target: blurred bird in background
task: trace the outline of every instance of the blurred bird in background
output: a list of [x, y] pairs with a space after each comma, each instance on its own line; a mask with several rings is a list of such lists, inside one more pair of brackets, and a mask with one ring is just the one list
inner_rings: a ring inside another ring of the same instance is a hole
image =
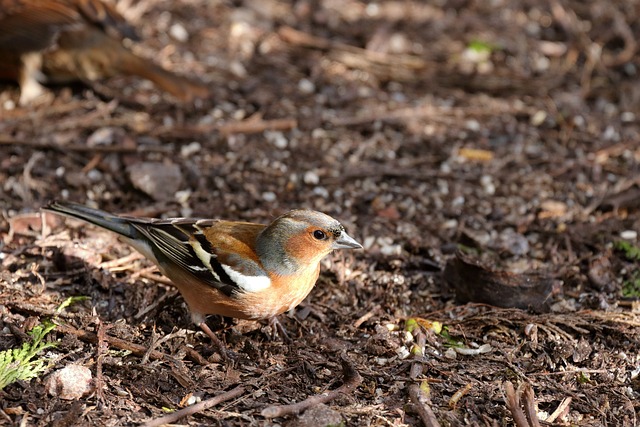
[[120, 75], [132, 75], [147, 79], [182, 102], [190, 102], [197, 98], [208, 98], [209, 92], [205, 85], [174, 74], [155, 64], [151, 60], [139, 57], [123, 45], [123, 38], [138, 40], [135, 30], [112, 6], [100, 0], [0, 0], [0, 79], [17, 80], [21, 91], [19, 102], [22, 106], [28, 104], [45, 92], [40, 83], [67, 83], [78, 80], [88, 82]]

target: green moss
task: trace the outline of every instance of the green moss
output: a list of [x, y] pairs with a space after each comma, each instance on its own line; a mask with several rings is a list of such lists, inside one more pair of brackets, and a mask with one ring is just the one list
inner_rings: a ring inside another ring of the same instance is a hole
[[630, 261], [640, 261], [640, 248], [626, 241], [615, 241], [614, 244], [614, 248], [619, 251], [623, 252], [626, 259]]
[[640, 270], [636, 270], [631, 274], [631, 278], [629, 280], [625, 280], [622, 285], [621, 293], [623, 297], [630, 298], [640, 298]]

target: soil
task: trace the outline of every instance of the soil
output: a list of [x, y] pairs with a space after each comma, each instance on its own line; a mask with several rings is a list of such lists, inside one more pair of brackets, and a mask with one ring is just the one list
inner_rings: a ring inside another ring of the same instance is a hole
[[[640, 242], [640, 110], [639, 3], [625, 0], [369, 2], [351, 1], [180, 1], [146, 0], [123, 10], [144, 38], [131, 48], [175, 72], [200, 79], [211, 87], [212, 98], [184, 105], [139, 78], [119, 77], [94, 84], [50, 87], [51, 96], [30, 107], [17, 107], [18, 87], [7, 82], [0, 86], [0, 262], [0, 348], [16, 348], [29, 341], [28, 330], [49, 318], [59, 324], [46, 338], [58, 344], [39, 355], [51, 364], [46, 373], [32, 380], [14, 382], [0, 391], [0, 425], [137, 425], [233, 390], [236, 396], [172, 422], [184, 425], [390, 426], [527, 425], [635, 426], [640, 408]], [[107, 232], [48, 214], [42, 222], [38, 209], [53, 198], [81, 202], [113, 212], [154, 217], [210, 217], [267, 223], [288, 209], [306, 207], [337, 217], [365, 250], [334, 253], [323, 261], [320, 279], [309, 297], [292, 313], [278, 317], [293, 341], [274, 336], [268, 324], [211, 317], [208, 323], [236, 358], [223, 362], [208, 336], [195, 329], [181, 296], [155, 272], [153, 265]], [[51, 390], [52, 374], [70, 365], [82, 365], [92, 372], [91, 392], [65, 399]], [[308, 409], [270, 418], [268, 407], [298, 403], [312, 397]], [[88, 296], [58, 311], [65, 299]], [[329, 402], [314, 399], [329, 391]]]

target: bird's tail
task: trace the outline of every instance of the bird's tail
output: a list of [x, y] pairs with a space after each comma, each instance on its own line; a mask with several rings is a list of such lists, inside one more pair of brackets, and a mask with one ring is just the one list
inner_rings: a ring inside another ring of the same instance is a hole
[[117, 65], [122, 73], [141, 77], [150, 80], [161, 89], [169, 93], [184, 102], [192, 102], [196, 99], [206, 99], [211, 96], [209, 88], [203, 83], [173, 73], [146, 59], [141, 58], [124, 48]]
[[138, 231], [132, 225], [130, 221], [125, 218], [117, 216], [101, 210], [95, 209], [82, 205], [70, 202], [62, 201], [53, 201], [41, 208], [42, 210], [59, 214], [84, 221], [101, 227], [130, 239], [135, 239], [138, 235]]

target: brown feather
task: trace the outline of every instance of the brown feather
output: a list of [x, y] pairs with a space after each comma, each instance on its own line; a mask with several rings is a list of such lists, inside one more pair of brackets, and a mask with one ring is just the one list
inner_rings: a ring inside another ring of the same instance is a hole
[[100, 0], [0, 0], [0, 78], [15, 80], [22, 86], [21, 104], [26, 104], [42, 92], [39, 83], [44, 75], [47, 81], [62, 83], [78, 80], [90, 81], [122, 75], [135, 75], [150, 80], [163, 90], [186, 102], [210, 96], [205, 85], [176, 75], [136, 55], [122, 44], [122, 37], [137, 39], [134, 28], [110, 5]]

